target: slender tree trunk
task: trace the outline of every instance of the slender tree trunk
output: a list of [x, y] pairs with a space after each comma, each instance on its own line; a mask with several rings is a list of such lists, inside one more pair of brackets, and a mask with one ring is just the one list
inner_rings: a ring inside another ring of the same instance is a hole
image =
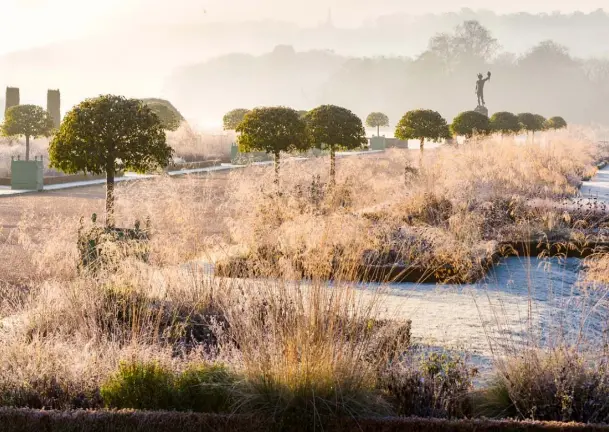
[[108, 163], [106, 172], [107, 176], [106, 195], [106, 226], [110, 227], [114, 227], [114, 202], [115, 170], [115, 164], [113, 159], [112, 161]]
[[336, 173], [336, 163], [335, 150], [334, 146], [330, 146], [330, 156], [331, 160], [330, 173], [330, 179], [331, 185], [335, 185], [336, 181], [335, 179]]
[[420, 148], [419, 163], [419, 167], [421, 168], [423, 164], [423, 157], [424, 151], [425, 139], [423, 136], [420, 140]]
[[30, 136], [28, 135], [26, 135], [26, 147], [25, 160], [28, 161], [29, 161], [30, 151]]
[[380, 127], [381, 126], [377, 125], [377, 136], [380, 137]]
[[275, 179], [274, 181], [277, 186], [279, 186], [279, 182], [280, 164], [280, 152], [276, 152], [274, 156], [275, 177]]
[[531, 143], [534, 144], [535, 142], [535, 131], [532, 131], [532, 139]]

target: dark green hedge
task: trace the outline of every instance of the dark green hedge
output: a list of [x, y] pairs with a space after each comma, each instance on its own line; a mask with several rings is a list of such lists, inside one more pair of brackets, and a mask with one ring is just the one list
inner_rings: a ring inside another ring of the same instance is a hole
[[[108, 432], [112, 431], [171, 432], [229, 432], [240, 431], [257, 432], [278, 430], [272, 425], [248, 416], [232, 416], [167, 412], [121, 411], [47, 411], [20, 409], [0, 408], [0, 431], [5, 432]], [[609, 431], [609, 425], [590, 425], [544, 422], [526, 422], [479, 420], [447, 420], [412, 418], [388, 418], [384, 419], [355, 419], [337, 420], [324, 429], [330, 431], [395, 432], [401, 431], [424, 432], [448, 432], [535, 431]], [[289, 431], [299, 431], [304, 430], [296, 425], [282, 430]]]

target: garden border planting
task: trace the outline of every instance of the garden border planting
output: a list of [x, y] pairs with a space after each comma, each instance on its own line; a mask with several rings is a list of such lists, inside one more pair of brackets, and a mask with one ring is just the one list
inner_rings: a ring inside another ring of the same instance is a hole
[[[609, 242], [596, 242], [583, 245], [578, 245], [566, 240], [553, 242], [541, 240], [524, 240], [520, 241], [503, 242], [498, 244], [495, 251], [487, 261], [481, 264], [487, 272], [497, 264], [501, 259], [513, 256], [524, 257], [537, 257], [541, 255], [551, 257], [573, 257], [583, 259], [598, 253], [609, 251]], [[380, 264], [378, 265], [360, 265], [353, 274], [352, 278], [354, 282], [383, 283], [409, 283], [432, 284], [442, 283], [443, 279], [437, 275], [440, 270], [442, 274], [450, 274], [455, 270], [449, 265], [435, 269], [429, 269], [399, 264]], [[263, 274], [250, 267], [245, 257], [228, 257], [216, 263], [215, 270], [217, 276], [235, 278], [266, 278], [272, 276]], [[479, 279], [470, 281], [472, 283], [479, 282], [484, 276]], [[341, 279], [345, 279], [344, 274]]]

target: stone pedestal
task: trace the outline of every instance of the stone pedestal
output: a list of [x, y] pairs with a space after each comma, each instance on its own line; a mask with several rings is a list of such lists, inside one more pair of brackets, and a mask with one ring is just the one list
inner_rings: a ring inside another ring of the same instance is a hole
[[487, 108], [485, 106], [479, 105], [474, 109], [474, 111], [484, 115], [485, 115], [487, 118], [489, 113]]

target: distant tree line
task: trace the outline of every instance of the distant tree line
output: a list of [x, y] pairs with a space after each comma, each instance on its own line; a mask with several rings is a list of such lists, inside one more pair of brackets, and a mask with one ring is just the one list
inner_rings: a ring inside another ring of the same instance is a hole
[[[565, 47], [551, 41], [542, 42], [520, 55], [502, 52], [500, 44], [486, 28], [476, 21], [467, 21], [456, 27], [453, 32], [439, 34], [430, 39], [427, 49], [415, 58], [398, 57], [348, 58], [326, 51], [297, 52], [282, 48], [261, 56], [234, 54], [184, 69], [172, 79], [170, 85], [177, 101], [191, 111], [203, 116], [216, 117], [236, 105], [255, 106], [281, 105], [298, 107], [331, 104], [348, 107], [363, 118], [372, 105], [392, 118], [398, 118], [406, 110], [434, 106], [444, 117], [452, 118], [462, 111], [475, 107], [474, 84], [478, 73], [491, 70], [494, 78], [486, 89], [487, 106], [493, 111], [502, 110], [513, 112], [531, 111], [547, 115], [559, 111], [572, 122], [582, 124], [609, 122], [609, 59], [578, 59], [571, 56]], [[214, 105], [202, 106], [198, 100], [214, 100]], [[247, 70], [247, 74], [235, 72]]]

